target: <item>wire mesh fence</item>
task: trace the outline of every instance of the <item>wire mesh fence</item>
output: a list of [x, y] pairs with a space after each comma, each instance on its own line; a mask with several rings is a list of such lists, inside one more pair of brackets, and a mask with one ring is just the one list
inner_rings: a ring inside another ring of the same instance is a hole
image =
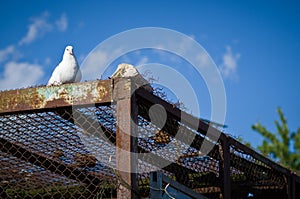
[[[9, 198], [51, 197], [62, 198], [60, 197], [71, 198], [88, 197], [92, 195], [98, 195], [102, 192], [101, 185], [108, 189], [113, 188], [110, 192], [115, 189], [113, 181], [113, 171], [104, 161], [100, 162], [92, 152], [91, 150], [98, 150], [98, 153], [108, 155], [112, 150], [104, 146], [96, 136], [90, 137], [85, 135], [83, 131], [76, 125], [69, 121], [72, 118], [68, 110], [62, 109], [52, 112], [37, 112], [21, 114], [17, 114], [1, 116], [0, 120], [1, 136], [1, 173], [0, 171], [1, 186], [5, 194]], [[90, 113], [91, 109], [79, 109], [83, 111]], [[86, 147], [82, 140], [88, 140]], [[90, 148], [94, 141], [98, 143]]]
[[[215, 143], [206, 136], [205, 127], [210, 125], [198, 119], [200, 127], [196, 128], [185, 121], [181, 121], [178, 115], [180, 112], [177, 108], [146, 91], [142, 91], [136, 94], [136, 100], [133, 105], [137, 106], [136, 129], [137, 133], [136, 140], [137, 156], [132, 156], [128, 158], [136, 158], [136, 167], [137, 175], [130, 180], [124, 179], [118, 170], [120, 162], [116, 147], [120, 141], [117, 135], [120, 131], [117, 124], [120, 111], [128, 111], [129, 107], [119, 108], [117, 100], [112, 103], [100, 103], [68, 106], [64, 104], [50, 109], [34, 108], [23, 110], [1, 112], [0, 120], [0, 198], [124, 198], [120, 189], [128, 190], [133, 193], [132, 198], [149, 198], [151, 189], [150, 182], [150, 172], [159, 171], [171, 179], [208, 198], [265, 198], [266, 196], [274, 198], [299, 198], [300, 179], [288, 170], [263, 157], [223, 133]], [[212, 142], [214, 146], [210, 152], [204, 155], [200, 149], [204, 140]], [[159, 104], [166, 109], [166, 114], [161, 113], [159, 107], [150, 111], [154, 104]]]

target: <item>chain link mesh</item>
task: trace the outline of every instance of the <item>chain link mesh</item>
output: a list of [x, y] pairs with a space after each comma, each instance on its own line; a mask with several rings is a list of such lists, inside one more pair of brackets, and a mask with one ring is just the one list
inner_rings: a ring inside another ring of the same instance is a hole
[[[86, 107], [61, 108], [45, 111], [34, 111], [0, 115], [0, 198], [117, 198], [117, 190], [123, 182], [119, 177], [116, 168], [116, 133], [117, 125], [116, 116], [117, 112], [116, 105], [99, 105]], [[214, 148], [206, 155], [202, 155], [200, 150], [203, 140], [207, 138], [201, 132], [183, 123], [170, 114], [165, 118], [158, 114], [151, 121], [149, 115], [149, 106], [144, 103], [138, 103], [138, 158], [138, 192], [140, 197], [149, 198], [150, 194], [150, 171], [158, 170], [170, 178], [210, 198], [222, 198], [224, 186], [223, 150], [221, 141], [214, 143]], [[271, 193], [278, 198], [285, 198], [287, 191], [287, 177], [282, 173], [274, 169], [259, 159], [232, 143], [229, 148], [230, 154], [230, 174], [232, 198], [246, 198], [252, 194], [258, 198], [262, 198]], [[178, 132], [184, 135], [195, 135], [194, 139], [189, 141], [189, 136], [177, 136]], [[165, 120], [165, 125], [159, 124], [161, 120]], [[163, 162], [168, 162], [168, 164], [161, 166]]]
[[[51, 112], [37, 112], [5, 115], [0, 117], [1, 140], [0, 167], [0, 181], [1, 189], [4, 190], [1, 197], [14, 198], [90, 198], [116, 196], [116, 182], [115, 173], [108, 164], [110, 155], [113, 156], [115, 153], [101, 137], [102, 133], [96, 133], [97, 128], [101, 128], [106, 129], [108, 127], [113, 130], [105, 133], [105, 135], [109, 135], [108, 139], [115, 140], [115, 133], [112, 133], [115, 125], [114, 119], [110, 118], [111, 110], [109, 107], [98, 107], [79, 108], [75, 110], [83, 117], [78, 118], [80, 126], [75, 123], [70, 109], [61, 109]], [[97, 154], [105, 154], [99, 159]], [[101, 125], [96, 125], [96, 121], [100, 122]], [[113, 164], [113, 160], [109, 163]], [[83, 122], [79, 120], [86, 120]]]

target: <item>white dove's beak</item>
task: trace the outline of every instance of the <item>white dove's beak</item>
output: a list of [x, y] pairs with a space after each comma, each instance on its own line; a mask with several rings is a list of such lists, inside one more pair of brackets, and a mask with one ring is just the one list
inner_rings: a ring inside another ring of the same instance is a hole
[[69, 48], [67, 48], [66, 51], [71, 55], [73, 55], [73, 50]]

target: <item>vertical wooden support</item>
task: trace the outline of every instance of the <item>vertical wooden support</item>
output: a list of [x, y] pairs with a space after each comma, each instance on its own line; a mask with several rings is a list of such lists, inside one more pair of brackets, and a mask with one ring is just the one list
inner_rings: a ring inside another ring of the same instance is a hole
[[151, 172], [150, 177], [150, 199], [161, 199], [163, 195], [162, 182], [162, 173], [160, 172]]
[[136, 102], [135, 94], [132, 94], [134, 90], [134, 84], [132, 80], [128, 79], [119, 79], [114, 85], [114, 97], [117, 103], [117, 118], [116, 141], [116, 161], [117, 173], [119, 178], [118, 180], [120, 185], [117, 191], [117, 198], [119, 199], [138, 198], [137, 189], [138, 191], [137, 164], [137, 122], [138, 108]]
[[230, 168], [230, 151], [229, 142], [227, 136], [222, 136], [221, 139], [221, 147], [220, 154], [221, 158], [220, 165], [220, 178], [222, 179], [223, 183], [222, 191], [223, 199], [231, 199], [231, 187]]

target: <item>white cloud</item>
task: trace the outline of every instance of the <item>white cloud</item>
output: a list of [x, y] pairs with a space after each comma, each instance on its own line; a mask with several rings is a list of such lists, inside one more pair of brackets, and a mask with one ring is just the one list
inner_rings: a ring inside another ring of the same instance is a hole
[[46, 33], [51, 31], [55, 28], [57, 28], [57, 30], [62, 32], [67, 30], [68, 24], [68, 22], [66, 14], [62, 14], [61, 17], [54, 22], [49, 22], [49, 16], [50, 16], [49, 12], [43, 12], [40, 16], [31, 18], [32, 23], [28, 26], [28, 30], [25, 36], [19, 41], [19, 45], [28, 44], [34, 41], [38, 38], [40, 38]]
[[222, 62], [220, 66], [220, 70], [224, 77], [226, 78], [234, 76], [238, 75], [236, 74], [237, 68], [237, 63], [240, 57], [240, 54], [238, 53], [233, 53], [230, 46], [226, 46], [226, 51], [223, 55], [222, 60]]
[[61, 16], [55, 23], [59, 31], [63, 31], [62, 32], [67, 30], [68, 25], [68, 21], [66, 16], [67, 15], [63, 14]]
[[42, 36], [47, 32], [51, 31], [53, 28], [53, 26], [47, 21], [49, 16], [49, 13], [47, 12], [43, 12], [41, 16], [33, 18], [31, 18], [32, 23], [28, 26], [28, 31], [26, 35], [20, 40], [19, 45], [28, 44], [32, 42], [37, 39], [37, 38]]
[[32, 86], [38, 83], [39, 80], [43, 77], [44, 73], [41, 66], [37, 64], [32, 64], [25, 62], [18, 62], [12, 61], [5, 64], [3, 74], [1, 74], [0, 79], [0, 90], [11, 89], [25, 87]]
[[[0, 90], [7, 89], [11, 89], [36, 85], [41, 79], [44, 75], [43, 68], [38, 64], [34, 64], [27, 62], [21, 62], [17, 61], [24, 55], [20, 51], [21, 46], [25, 44], [29, 44], [39, 38], [43, 37], [47, 33], [54, 30], [62, 31], [66, 31], [68, 26], [68, 22], [66, 14], [62, 14], [60, 18], [51, 22], [49, 19], [50, 14], [48, 12], [44, 12], [39, 16], [30, 18], [31, 23], [28, 26], [28, 30], [26, 34], [19, 40], [18, 45], [10, 45], [0, 50], [0, 63], [3, 63], [1, 68], [3, 68], [0, 74]], [[44, 65], [51, 65], [51, 58], [45, 58]]]
[[12, 45], [8, 46], [4, 49], [2, 50], [0, 50], [0, 63], [8, 59], [11, 54], [13, 54], [13, 53], [15, 49], [16, 48]]
[[1, 50], [0, 51], [0, 63], [10, 60], [10, 61], [13, 60], [15, 61], [24, 56], [23, 55], [14, 45], [10, 45], [5, 48]]

